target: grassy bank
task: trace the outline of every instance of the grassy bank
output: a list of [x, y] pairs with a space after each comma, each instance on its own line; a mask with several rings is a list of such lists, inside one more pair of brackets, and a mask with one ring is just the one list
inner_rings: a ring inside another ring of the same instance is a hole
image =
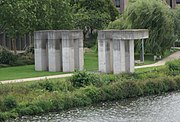
[[[19, 79], [26, 78], [37, 77], [46, 76], [55, 75], [64, 74], [61, 72], [45, 72], [47, 71], [42, 72], [38, 72], [34, 70], [34, 65], [27, 65], [25, 66], [20, 66], [12, 67], [0, 68], [0, 81], [7, 80]], [[97, 54], [91, 51], [92, 52], [85, 53], [85, 69], [89, 71], [92, 71], [97, 70], [98, 66], [98, 58]]]
[[47, 71], [41, 72], [35, 71], [34, 65], [28, 65], [26, 66], [20, 66], [14, 67], [0, 68], [0, 81], [7, 80], [19, 79], [24, 78], [39, 77], [44, 76], [48, 76], [53, 75], [64, 74], [61, 72], [45, 72]]
[[[34, 65], [28, 65], [26, 66], [20, 66], [12, 67], [0, 68], [0, 81], [7, 80], [20, 79], [24, 78], [39, 77], [44, 76], [55, 75], [62, 74], [62, 72], [55, 72], [57, 73], [51, 72], [38, 72], [34, 71]], [[97, 52], [94, 51], [90, 49], [85, 53], [84, 58], [84, 69], [88, 71], [97, 71], [98, 69], [98, 56]], [[153, 60], [153, 55], [147, 54], [149, 55], [145, 55], [145, 60], [144, 64], [139, 64], [137, 65], [142, 65], [156, 63]], [[166, 55], [167, 56], [171, 54], [172, 52], [168, 51], [170, 52], [165, 53]], [[135, 57], [139, 57], [139, 55], [135, 55]]]
[[170, 91], [179, 90], [180, 88], [180, 76], [179, 71], [180, 61], [175, 61], [167, 64], [166, 66], [151, 70], [147, 70], [132, 74], [109, 75], [101, 74], [92, 74], [85, 72], [78, 72], [74, 74], [75, 75], [68, 79], [54, 79], [42, 81], [21, 83], [11, 84], [0, 84], [0, 121], [3, 121], [7, 119], [19, 117], [26, 115], [36, 115], [44, 113], [56, 111], [60, 111], [74, 107], [86, 106], [92, 104], [100, 102], [116, 100], [120, 100], [122, 99], [143, 96], [155, 94], [159, 94]]

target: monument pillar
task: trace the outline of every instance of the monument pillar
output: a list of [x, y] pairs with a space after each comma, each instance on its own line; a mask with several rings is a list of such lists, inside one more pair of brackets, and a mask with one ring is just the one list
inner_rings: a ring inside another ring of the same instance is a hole
[[114, 70], [113, 69], [114, 74], [117, 74], [121, 72], [125, 72], [125, 41], [120, 39], [113, 39], [113, 48], [114, 46], [113, 51], [113, 68]]
[[126, 66], [125, 64], [126, 70], [126, 72], [130, 73], [134, 72], [134, 40], [126, 40], [125, 43], [125, 58]]
[[35, 47], [35, 67], [36, 71], [45, 71], [47, 70], [53, 72], [63, 71], [64, 72], [72, 72], [76, 69], [79, 70], [83, 70], [84, 62], [83, 40], [83, 32], [78, 30], [68, 31], [70, 30], [50, 30], [48, 31], [38, 31], [34, 33]]
[[40, 31], [39, 32], [35, 32], [34, 36], [35, 52], [35, 70], [38, 71], [47, 71], [48, 69], [48, 60], [47, 62], [48, 58], [48, 52], [46, 46], [47, 48], [47, 36], [46, 32]]
[[62, 58], [61, 42], [60, 37], [61, 39], [60, 35], [61, 36], [59, 32], [55, 31], [49, 31], [48, 34], [48, 59], [49, 71], [52, 72], [58, 72], [62, 71], [61, 69], [62, 65], [61, 56]]
[[113, 72], [115, 74], [123, 73], [124, 72], [129, 73], [133, 73], [134, 71], [134, 40], [145, 39], [149, 37], [149, 33], [148, 30], [144, 29], [136, 29], [132, 30], [109, 30], [99, 31], [98, 36], [98, 43], [99, 67], [99, 71], [105, 73], [109, 73]]
[[113, 56], [113, 52], [112, 50], [113, 44], [112, 39], [111, 41], [107, 34], [101, 33], [99, 33], [98, 46], [98, 51], [99, 49], [98, 53], [99, 65], [99, 70], [102, 72], [112, 73], [113, 71], [113, 65], [112, 60]]
[[73, 44], [74, 46], [74, 39], [73, 41], [72, 37], [69, 32], [62, 32], [62, 49], [63, 65], [63, 72], [73, 72], [74, 70], [74, 49]]

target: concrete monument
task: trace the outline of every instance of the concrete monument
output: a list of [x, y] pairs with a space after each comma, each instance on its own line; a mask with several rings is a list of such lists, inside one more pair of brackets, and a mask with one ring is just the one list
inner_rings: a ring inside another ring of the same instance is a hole
[[84, 61], [83, 46], [83, 32], [78, 30], [68, 31], [70, 30], [49, 30], [45, 31], [37, 31], [34, 33], [35, 55], [35, 70], [38, 71], [47, 71], [56, 72], [60, 71], [65, 72], [72, 72], [76, 69], [79, 70], [83, 70]]
[[132, 30], [107, 30], [99, 31], [98, 34], [98, 49], [99, 71], [105, 73], [112, 73], [117, 74], [125, 72], [129, 73], [133, 73], [134, 71], [134, 40], [143, 39], [145, 39], [149, 37], [149, 33], [148, 30], [144, 29], [136, 29]]

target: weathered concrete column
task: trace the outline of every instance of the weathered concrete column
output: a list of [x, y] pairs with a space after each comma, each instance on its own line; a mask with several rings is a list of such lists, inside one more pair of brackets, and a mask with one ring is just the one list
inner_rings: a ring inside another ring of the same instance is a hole
[[63, 72], [73, 72], [75, 70], [83, 70], [84, 63], [84, 59], [83, 42], [83, 32], [78, 30], [73, 30], [75, 31], [63, 31], [62, 34], [62, 47], [63, 63]]
[[62, 71], [62, 48], [61, 48], [62, 46], [60, 38], [61, 38], [61, 33], [57, 31], [49, 31], [48, 34], [48, 57], [49, 55], [48, 59], [49, 71], [54, 72]]
[[121, 72], [125, 72], [126, 68], [125, 67], [125, 41], [118, 39], [113, 39], [113, 48], [114, 46], [113, 51], [113, 70], [114, 74], [117, 74]]
[[108, 38], [108, 34], [99, 32], [98, 41], [98, 51], [99, 49], [98, 53], [99, 69], [100, 72], [112, 73], [113, 71], [113, 65], [112, 60], [113, 56], [112, 45], [113, 47], [112, 39], [111, 41], [109, 36]]
[[113, 72], [114, 74], [118, 74], [124, 72], [125, 72], [129, 73], [134, 72], [134, 40], [143, 39], [149, 38], [148, 37], [149, 35], [148, 30], [142, 29], [136, 29], [134, 30], [109, 30], [99, 31], [98, 36], [98, 43], [99, 67], [99, 71], [101, 72], [108, 73]]
[[126, 70], [125, 71], [129, 73], [135, 72], [134, 71], [134, 40], [126, 40], [125, 43], [125, 66]]
[[69, 31], [66, 31], [62, 32], [62, 49], [63, 65], [63, 72], [73, 72], [74, 70], [74, 65], [75, 67], [74, 60], [74, 41], [72, 37], [71, 36]]
[[50, 30], [46, 31], [38, 31], [33, 34], [35, 34], [34, 39], [35, 37], [35, 65], [37, 71], [42, 71], [47, 70], [53, 72], [61, 71], [66, 72], [72, 72], [76, 69], [79, 70], [83, 70], [84, 62], [83, 42], [83, 32], [81, 31], [75, 30], [77, 31], [61, 30]]
[[74, 56], [75, 60], [74, 58], [75, 64], [75, 69], [78, 70], [83, 70], [84, 64], [84, 57], [83, 42], [83, 38], [79, 38], [82, 37], [83, 37], [83, 33], [79, 33], [78, 39], [74, 39]]
[[46, 49], [47, 45], [46, 47], [47, 40], [47, 36], [46, 31], [38, 31], [34, 33], [34, 37], [35, 51], [35, 70], [38, 71], [44, 71], [48, 70], [48, 54]]

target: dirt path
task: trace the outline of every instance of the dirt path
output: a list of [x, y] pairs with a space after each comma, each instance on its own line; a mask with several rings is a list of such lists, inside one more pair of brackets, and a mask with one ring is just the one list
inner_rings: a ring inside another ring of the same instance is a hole
[[[22, 82], [31, 81], [35, 81], [47, 79], [59, 78], [63, 78], [72, 76], [74, 74], [62, 74], [60, 75], [47, 76], [41, 77], [32, 78], [20, 79], [12, 80], [0, 81], [0, 83], [4, 84], [9, 83], [15, 83]], [[165, 65], [166, 62], [176, 59], [180, 59], [180, 51], [178, 51], [176, 52], [171, 55], [167, 57], [162, 60], [158, 61], [158, 62], [153, 64], [140, 66], [136, 66], [135, 69], [143, 68], [152, 67]]]

